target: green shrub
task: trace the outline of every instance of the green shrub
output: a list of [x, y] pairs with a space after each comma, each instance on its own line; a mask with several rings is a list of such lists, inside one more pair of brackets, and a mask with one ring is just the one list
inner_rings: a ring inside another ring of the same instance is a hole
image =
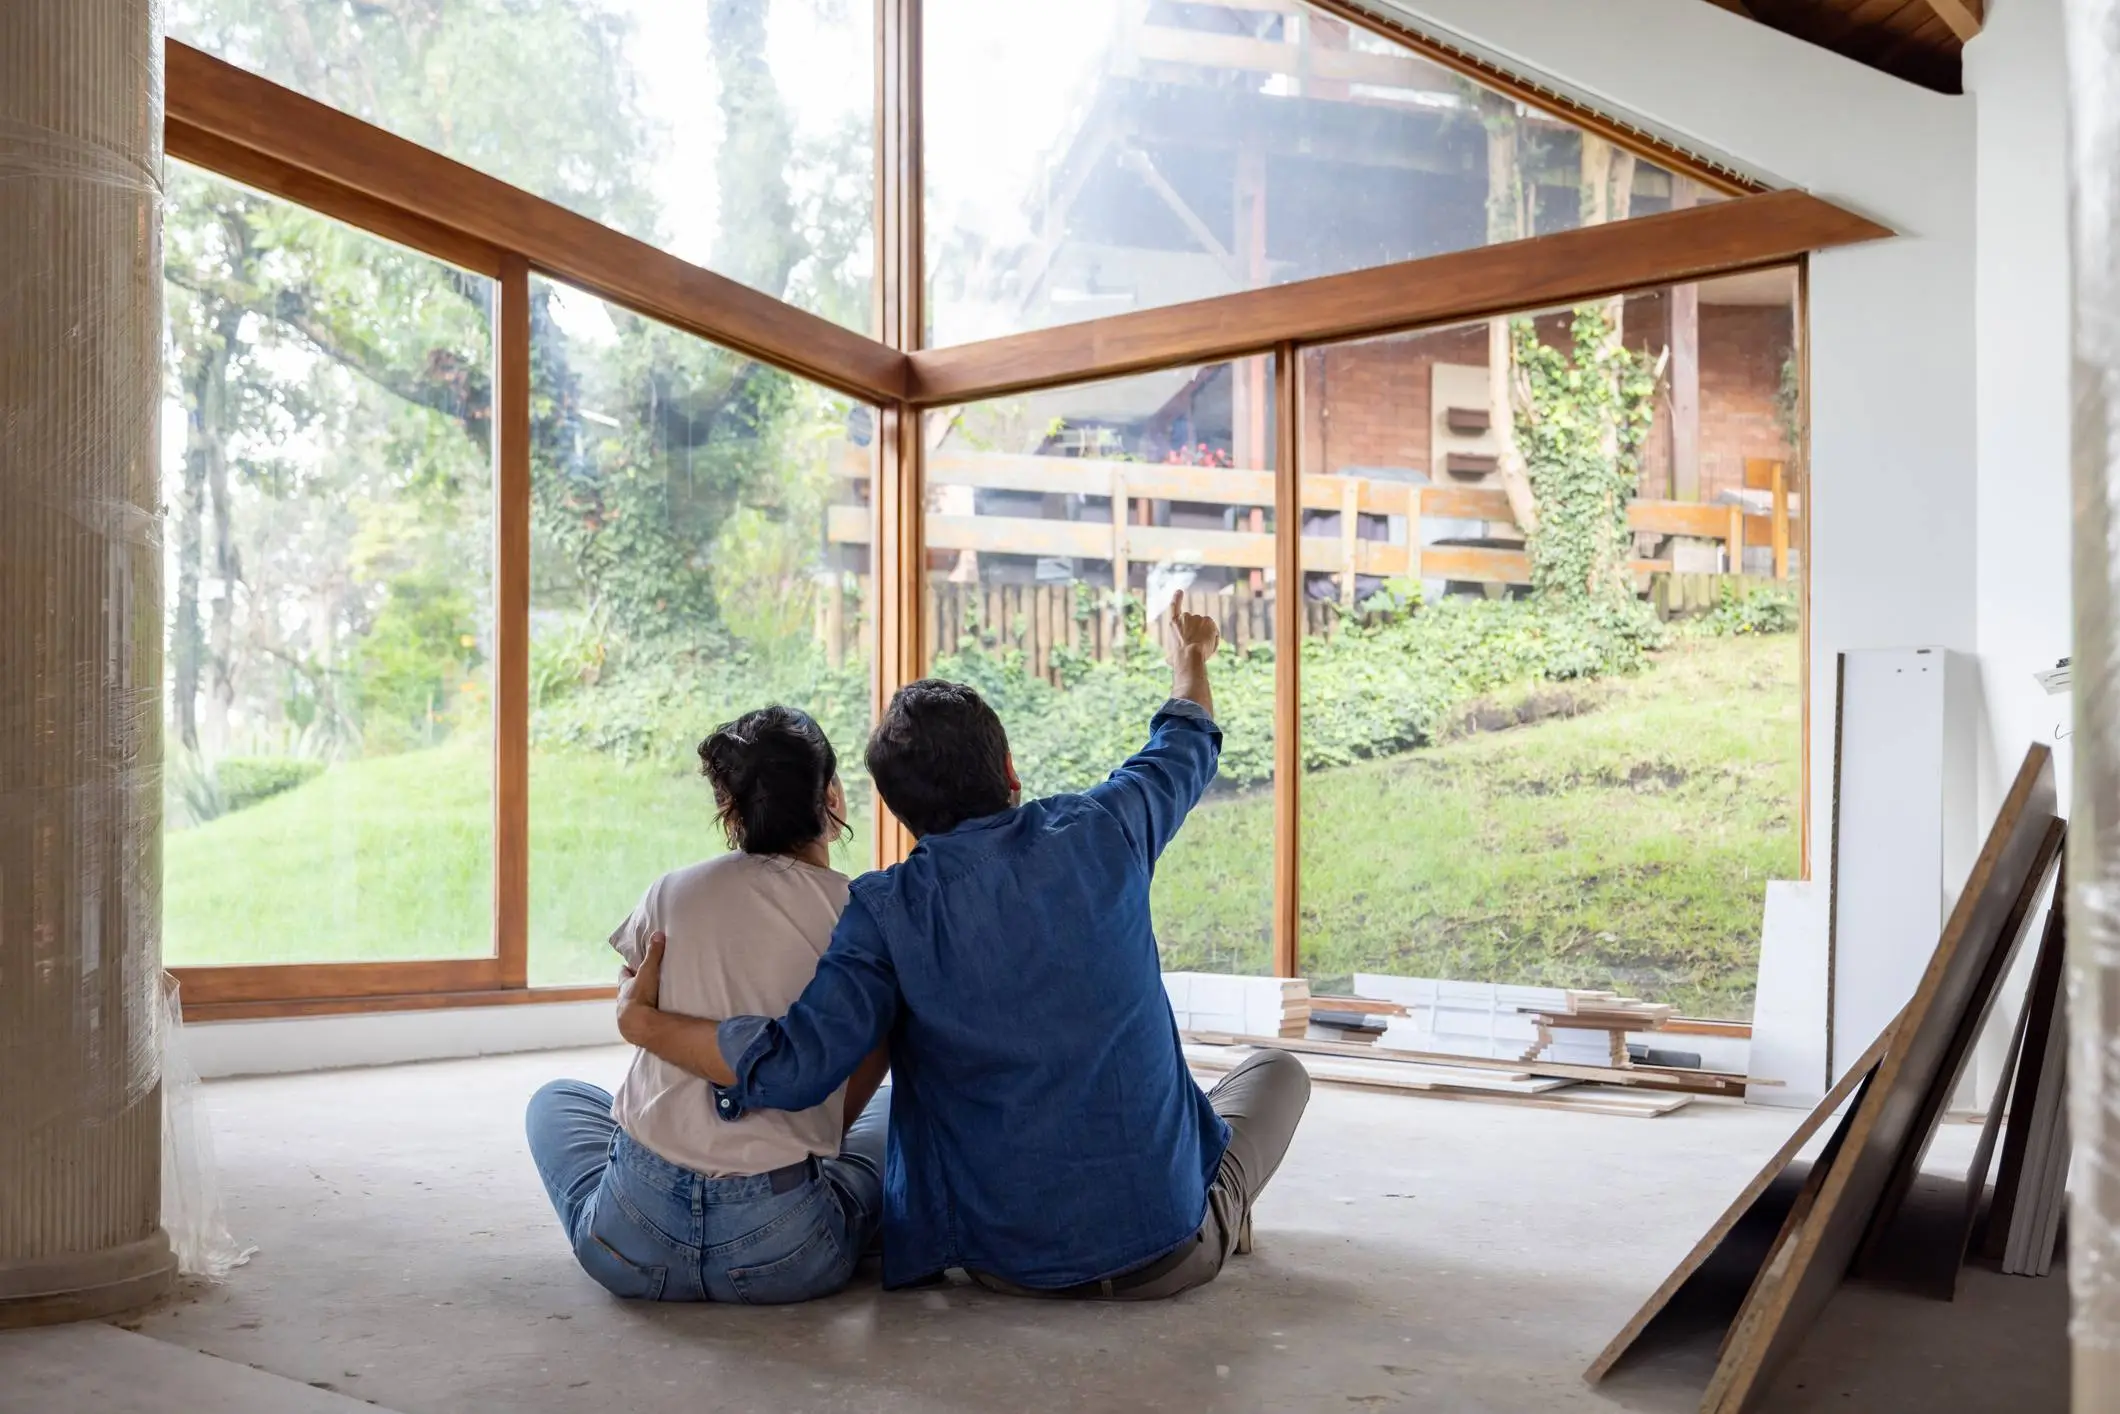
[[[1306, 769], [1339, 766], [1434, 743], [1469, 701], [1511, 684], [1596, 677], [1638, 670], [1661, 633], [1653, 618], [1622, 606], [1453, 598], [1425, 607], [1415, 597], [1373, 601], [1331, 635], [1303, 642], [1303, 759]], [[821, 650], [805, 639], [762, 648], [739, 644], [613, 648], [595, 671], [536, 701], [532, 740], [543, 746], [572, 746], [681, 773], [695, 769], [694, 745], [713, 724], [777, 700], [811, 711], [838, 749], [846, 773], [857, 776], [870, 719], [867, 665], [826, 666]], [[1147, 722], [1170, 691], [1170, 670], [1133, 613], [1133, 629], [1109, 660], [1061, 654], [1059, 687], [1034, 674], [1020, 649], [972, 647], [936, 658], [931, 674], [978, 688], [1002, 718], [1027, 795], [1079, 790], [1100, 780], [1142, 743]], [[1274, 648], [1259, 644], [1222, 650], [1213, 672], [1217, 717], [1226, 739], [1217, 780], [1226, 789], [1270, 783], [1273, 769]], [[1087, 597], [1077, 612], [1098, 612]]]
[[799, 707], [816, 717], [839, 754], [844, 773], [858, 773], [869, 724], [870, 686], [867, 664], [854, 659], [833, 669], [818, 646], [804, 639], [760, 648], [724, 640], [700, 645], [622, 643], [615, 640], [603, 646], [594, 672], [566, 679], [565, 689], [544, 693], [531, 714], [532, 741], [540, 746], [584, 749], [682, 774], [697, 770], [696, 745], [716, 724], [775, 701]]
[[359, 686], [364, 744], [371, 755], [431, 745], [448, 734], [464, 696], [475, 713], [483, 715], [483, 695], [470, 675], [480, 662], [474, 606], [469, 595], [437, 573], [402, 573], [389, 581], [386, 597], [360, 647]]
[[[1396, 753], [1434, 742], [1464, 702], [1509, 683], [1631, 672], [1644, 662], [1651, 637], [1633, 614], [1600, 614], [1594, 606], [1550, 607], [1537, 601], [1447, 599], [1431, 607], [1374, 613], [1362, 624], [1347, 620], [1335, 636], [1306, 639], [1302, 675], [1303, 763], [1310, 770]], [[1026, 672], [1021, 652], [973, 650], [938, 658], [933, 673], [977, 687], [1002, 716], [1027, 794], [1080, 789], [1100, 779], [1140, 743], [1147, 720], [1169, 691], [1169, 670], [1153, 647], [1138, 641], [1109, 661], [1083, 663], [1057, 689]], [[1218, 781], [1227, 788], [1263, 785], [1272, 776], [1274, 649], [1257, 645], [1217, 657], [1214, 674], [1217, 717], [1226, 734]]]
[[325, 768], [321, 761], [290, 757], [228, 757], [216, 763], [212, 770], [224, 811], [231, 812], [243, 809], [303, 784], [319, 775]]
[[1716, 607], [1700, 617], [1696, 625], [1700, 632], [1719, 637], [1788, 633], [1797, 630], [1799, 619], [1798, 600], [1795, 591], [1777, 586], [1742, 588], [1726, 577], [1721, 583]]

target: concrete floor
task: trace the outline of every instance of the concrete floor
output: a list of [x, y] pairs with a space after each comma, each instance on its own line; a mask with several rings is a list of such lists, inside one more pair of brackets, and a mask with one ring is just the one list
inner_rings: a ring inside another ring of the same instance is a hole
[[[543, 1080], [569, 1074], [612, 1085], [625, 1053], [597, 1050], [216, 1083], [206, 1086], [233, 1229], [260, 1252], [220, 1286], [196, 1288], [127, 1327], [188, 1349], [407, 1414], [494, 1409], [689, 1414], [713, 1408], [854, 1411], [1228, 1410], [1678, 1411], [1696, 1408], [1702, 1369], [1663, 1361], [1594, 1392], [1577, 1375], [1799, 1116], [1705, 1102], [1656, 1120], [1588, 1116], [1320, 1087], [1294, 1148], [1257, 1214], [1257, 1249], [1206, 1289], [1158, 1306], [1023, 1302], [965, 1286], [884, 1295], [869, 1268], [840, 1297], [796, 1309], [630, 1305], [610, 1299], [575, 1268], [530, 1165], [521, 1134], [522, 1103]], [[1973, 1274], [1955, 1306], [1848, 1289], [1768, 1405], [1772, 1411], [2065, 1410], [2065, 1283]], [[1939, 1146], [1944, 1157], [1966, 1153], [1971, 1127], [1952, 1126]]]

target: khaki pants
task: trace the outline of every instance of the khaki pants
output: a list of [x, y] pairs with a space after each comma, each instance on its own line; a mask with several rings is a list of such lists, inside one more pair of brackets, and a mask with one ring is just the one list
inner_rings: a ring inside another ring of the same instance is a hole
[[1265, 1049], [1252, 1055], [1224, 1076], [1207, 1095], [1211, 1105], [1230, 1127], [1231, 1138], [1209, 1190], [1207, 1211], [1199, 1230], [1189, 1242], [1143, 1267], [1100, 1281], [1058, 1290], [1033, 1290], [981, 1272], [969, 1274], [983, 1287], [1010, 1295], [1147, 1301], [1168, 1297], [1212, 1281], [1236, 1247], [1255, 1201], [1278, 1168], [1305, 1109], [1310, 1091], [1309, 1075], [1295, 1054]]

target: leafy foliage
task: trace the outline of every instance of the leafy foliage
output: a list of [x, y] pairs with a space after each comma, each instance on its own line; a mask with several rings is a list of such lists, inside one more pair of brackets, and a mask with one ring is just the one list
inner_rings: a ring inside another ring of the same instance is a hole
[[1799, 603], [1795, 591], [1777, 586], [1758, 586], [1739, 588], [1729, 577], [1721, 581], [1717, 606], [1695, 622], [1698, 631], [1713, 636], [1726, 637], [1776, 634], [1796, 631], [1799, 620]]
[[1517, 367], [1529, 388], [1529, 411], [1518, 416], [1516, 430], [1539, 511], [1539, 524], [1529, 543], [1533, 591], [1544, 597], [1575, 601], [1633, 599], [1628, 572], [1632, 546], [1626, 513], [1639, 481], [1639, 451], [1652, 419], [1653, 380], [1642, 356], [1620, 345], [1605, 307], [1591, 303], [1575, 309], [1568, 350], [1540, 342], [1531, 319], [1515, 320], [1512, 329]]
[[288, 757], [227, 757], [215, 764], [214, 773], [226, 811], [240, 810], [299, 786], [321, 774], [326, 767], [322, 761]]
[[[434, 744], [462, 714], [476, 721], [483, 715], [484, 694], [471, 674], [481, 661], [472, 603], [467, 593], [432, 571], [397, 575], [388, 586], [388, 596], [361, 646], [358, 669], [363, 731], [371, 748], [395, 749]], [[459, 709], [459, 699], [467, 699], [468, 710]]]

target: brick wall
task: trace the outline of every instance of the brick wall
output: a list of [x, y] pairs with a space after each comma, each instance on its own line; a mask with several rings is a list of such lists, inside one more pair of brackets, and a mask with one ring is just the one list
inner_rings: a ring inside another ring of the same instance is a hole
[[1485, 365], [1486, 339], [1484, 328], [1460, 328], [1308, 351], [1304, 358], [1304, 394], [1310, 413], [1305, 426], [1305, 465], [1336, 473], [1347, 468], [1430, 470], [1431, 367], [1434, 362]]
[[1700, 403], [1702, 482], [1704, 497], [1744, 485], [1744, 461], [1748, 458], [1788, 459], [1792, 456], [1778, 403], [1782, 367], [1791, 347], [1791, 315], [1785, 308], [1742, 306], [1703, 306], [1700, 321], [1701, 394]]
[[[1305, 464], [1330, 472], [1396, 467], [1430, 473], [1431, 365], [1437, 362], [1482, 366], [1486, 363], [1486, 329], [1478, 325], [1310, 351], [1304, 358], [1305, 394], [1310, 412], [1304, 431]], [[1745, 459], [1790, 457], [1778, 404], [1781, 368], [1791, 343], [1790, 313], [1786, 308], [1706, 305], [1700, 308], [1700, 444], [1702, 499], [1742, 486]], [[1655, 356], [1667, 341], [1667, 318], [1660, 293], [1629, 298], [1624, 321], [1629, 345]], [[1670, 494], [1669, 399], [1659, 393], [1654, 427], [1644, 448], [1642, 486], [1648, 496]], [[1568, 315], [1543, 316], [1537, 323], [1541, 340], [1559, 344], [1567, 338]]]

